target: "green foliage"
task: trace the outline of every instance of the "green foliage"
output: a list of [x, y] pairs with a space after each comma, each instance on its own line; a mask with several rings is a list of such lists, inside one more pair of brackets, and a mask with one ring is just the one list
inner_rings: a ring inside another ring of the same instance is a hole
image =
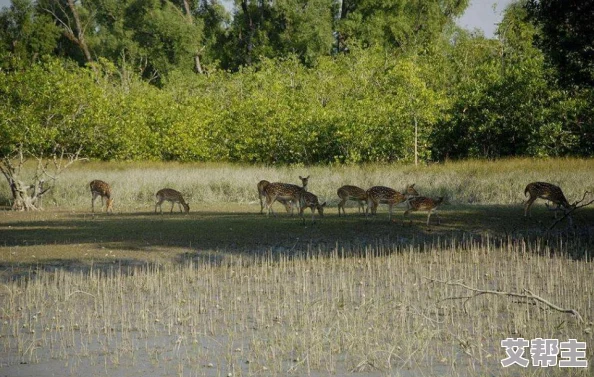
[[14, 0], [10, 7], [4, 8], [0, 13], [0, 68], [4, 69], [23, 68], [36, 61], [42, 56], [52, 53], [59, 35], [59, 29], [48, 15], [36, 13], [33, 3], [29, 0]]
[[[594, 92], [586, 88], [560, 89], [550, 82], [552, 74], [541, 51], [532, 46], [540, 30], [526, 21], [526, 8], [514, 3], [506, 11], [495, 41], [463, 31], [448, 23], [448, 15], [457, 14], [465, 2], [452, 2], [439, 9], [428, 3], [415, 23], [404, 17], [421, 5], [386, 0], [377, 10], [368, 2], [342, 2], [340, 13], [335, 2], [323, 0], [305, 3], [300, 0], [285, 0], [267, 3], [242, 1], [229, 28], [225, 30], [226, 14], [215, 1], [192, 1], [189, 15], [181, 1], [136, 0], [75, 2], [81, 19], [88, 23], [86, 39], [94, 59], [82, 67], [80, 57], [68, 53], [56, 23], [38, 13], [38, 7], [53, 4], [53, 18], [70, 11], [51, 0], [40, 0], [35, 8], [25, 0], [20, 0], [0, 15], [3, 27], [0, 40], [6, 48], [0, 76], [0, 154], [5, 155], [21, 143], [32, 153], [49, 153], [56, 142], [70, 150], [83, 146], [83, 156], [105, 160], [221, 161], [276, 164], [352, 163], [414, 161], [416, 152], [422, 161], [472, 157], [593, 155]], [[330, 54], [333, 30], [350, 27], [362, 33], [348, 43], [348, 53]], [[196, 55], [204, 61], [207, 74], [198, 76], [192, 72]], [[57, 39], [60, 53], [74, 60], [34, 54], [51, 51]], [[371, 21], [372, 30], [364, 30], [362, 20]], [[48, 37], [38, 33], [47, 27]], [[219, 63], [230, 70], [217, 69]], [[429, 29], [415, 29], [422, 24]]]
[[453, 22], [455, 18], [461, 15], [468, 5], [468, 0], [423, 1], [393, 0], [378, 1], [374, 0], [366, 0], [362, 1], [343, 1], [338, 30], [346, 39], [365, 46], [381, 46], [389, 48], [394, 47], [407, 50], [412, 47], [426, 46], [436, 39], [447, 25]]
[[574, 86], [590, 88], [594, 87], [594, 3], [589, 0], [578, 0], [569, 2], [562, 0], [528, 0], [525, 5], [530, 19], [541, 31], [536, 39], [536, 44], [543, 52], [549, 61], [556, 69], [557, 74], [563, 84], [570, 87]]

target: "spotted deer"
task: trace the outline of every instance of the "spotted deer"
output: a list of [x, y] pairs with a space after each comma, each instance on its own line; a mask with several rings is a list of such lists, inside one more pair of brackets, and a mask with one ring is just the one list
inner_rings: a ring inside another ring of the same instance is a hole
[[182, 205], [184, 213], [189, 213], [190, 207], [185, 201], [181, 193], [173, 189], [165, 188], [158, 191], [155, 196], [157, 201], [155, 207], [155, 214], [157, 211], [157, 207], [159, 207], [161, 215], [163, 213], [162, 208], [162, 204], [165, 200], [171, 202], [171, 208], [170, 213], [172, 213], [176, 202], [177, 203], [181, 213], [182, 211]]
[[102, 209], [104, 204], [104, 198], [106, 198], [106, 212], [113, 212], [113, 201], [114, 201], [111, 197], [111, 190], [109, 184], [103, 181], [99, 180], [94, 180], [90, 182], [90, 189], [92, 196], [92, 211], [94, 214], [94, 203], [97, 197], [101, 197]]
[[300, 203], [301, 193], [306, 191], [309, 177], [310, 176], [304, 177], [298, 176], [302, 182], [302, 187], [296, 185], [276, 182], [274, 183], [270, 183], [263, 189], [266, 196], [266, 206], [269, 216], [271, 212], [274, 216], [275, 215], [271, 205], [277, 200], [291, 201], [299, 207]]
[[394, 205], [404, 202], [408, 198], [414, 196], [419, 196], [418, 192], [414, 188], [414, 184], [413, 184], [406, 187], [403, 193], [397, 191], [388, 187], [380, 186], [375, 186], [367, 190], [367, 201], [368, 205], [366, 211], [366, 217], [371, 208], [371, 214], [375, 215], [379, 204], [389, 204], [389, 221], [391, 221], [392, 211]]
[[315, 210], [317, 210], [320, 216], [323, 217], [324, 207], [326, 206], [326, 202], [320, 204], [317, 196], [309, 192], [303, 191], [300, 197], [300, 215], [305, 223], [305, 219], [303, 215], [305, 208], [310, 208], [312, 213], [312, 223], [315, 222], [314, 214], [315, 216]]
[[349, 200], [353, 200], [358, 202], [359, 206], [358, 208], [360, 213], [365, 210], [365, 204], [367, 201], [367, 195], [366, 191], [359, 187], [350, 185], [346, 185], [341, 187], [337, 190], [337, 194], [341, 200], [338, 204], [338, 211], [339, 217], [341, 214], [341, 209], [342, 207], [342, 212], [346, 217], [345, 207], [345, 203]]
[[[265, 213], [263, 211], [265, 207], [265, 202], [266, 198], [265, 189], [270, 183], [269, 181], [265, 180], [261, 180], [257, 185], [258, 194], [261, 206], [261, 210], [260, 212], [261, 214]], [[285, 206], [286, 212], [288, 213], [293, 211], [293, 206], [291, 201], [287, 201], [279, 198], [278, 201]]]
[[428, 211], [427, 222], [427, 226], [429, 226], [430, 218], [432, 213], [436, 213], [435, 214], [438, 220], [438, 224], [440, 224], [440, 218], [437, 212], [438, 207], [443, 203], [444, 197], [440, 197], [436, 199], [420, 196], [411, 197], [406, 200], [407, 209], [404, 213], [405, 218], [410, 212], [419, 211]]
[[560, 187], [546, 182], [532, 182], [527, 185], [524, 192], [526, 197], [528, 193], [529, 197], [525, 204], [524, 218], [528, 215], [531, 217], [530, 209], [533, 203], [538, 197], [552, 202], [557, 205], [555, 212], [555, 218], [557, 218], [557, 211], [562, 210], [559, 208], [564, 206], [565, 210], [570, 210], [572, 207], [565, 197]]

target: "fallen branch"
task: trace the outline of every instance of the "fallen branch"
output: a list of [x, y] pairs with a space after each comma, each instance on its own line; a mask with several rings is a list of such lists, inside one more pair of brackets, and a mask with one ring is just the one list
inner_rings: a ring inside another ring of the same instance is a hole
[[525, 288], [523, 293], [480, 289], [469, 286], [458, 281], [445, 281], [424, 277], [426, 279], [432, 282], [437, 282], [443, 284], [462, 287], [475, 293], [467, 296], [459, 296], [449, 297], [440, 301], [461, 299], [465, 299], [464, 306], [465, 311], [467, 314], [466, 304], [469, 300], [484, 294], [491, 294], [499, 296], [505, 296], [537, 301], [542, 303], [555, 310], [560, 312], [574, 315], [580, 323], [584, 322], [582, 316], [574, 309], [568, 309], [560, 307], [537, 295]]
[[586, 191], [583, 196], [581, 200], [575, 202], [571, 205], [571, 209], [567, 211], [565, 211], [564, 215], [559, 219], [555, 221], [551, 224], [547, 230], [548, 231], [552, 230], [555, 226], [563, 220], [568, 217], [571, 219], [571, 214], [576, 210], [583, 207], [588, 206], [594, 203], [594, 199], [593, 199], [588, 202], [584, 204], [580, 205], [585, 199], [588, 194], [592, 194], [588, 191]]

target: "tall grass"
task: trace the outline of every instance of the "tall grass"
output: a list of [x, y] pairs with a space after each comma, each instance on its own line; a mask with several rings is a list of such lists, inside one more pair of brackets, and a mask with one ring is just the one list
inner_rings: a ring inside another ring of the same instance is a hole
[[[5, 375], [29, 370], [18, 363], [47, 363], [58, 360], [74, 375], [133, 373], [144, 370], [147, 375], [259, 376], [266, 375], [344, 375], [355, 371], [359, 375], [490, 376], [494, 375], [553, 376], [585, 376], [590, 370], [550, 368], [502, 368], [499, 362], [506, 355], [498, 343], [506, 337], [575, 339], [588, 342], [588, 357], [592, 365], [594, 294], [591, 262], [575, 263], [563, 255], [578, 244], [555, 245], [556, 255], [540, 242], [509, 241], [501, 242], [484, 239], [410, 246], [376, 245], [345, 256], [341, 248], [306, 250], [301, 255], [235, 256], [215, 256], [182, 264], [74, 272], [60, 270], [55, 273], [32, 271], [32, 276], [3, 285], [0, 289], [2, 324], [0, 328], [0, 364]], [[530, 301], [487, 295], [468, 300], [452, 299], [470, 294], [462, 289], [430, 280], [460, 280], [472, 287], [518, 292], [528, 289], [558, 305], [579, 310], [586, 323], [578, 323], [575, 318]]]
[[[408, 184], [413, 183], [422, 195], [433, 196], [445, 195], [451, 204], [518, 204], [525, 200], [524, 189], [527, 183], [534, 181], [546, 181], [560, 185], [570, 202], [580, 199], [586, 189], [594, 192], [594, 160], [572, 159], [512, 159], [493, 161], [466, 161], [415, 167], [410, 165], [385, 165], [293, 166], [271, 167], [222, 164], [136, 163], [104, 163], [96, 162], [80, 163], [64, 172], [55, 188], [45, 200], [45, 205], [66, 208], [88, 207], [90, 203], [89, 182], [94, 179], [102, 179], [111, 184], [118, 209], [133, 209], [150, 208], [154, 203], [154, 194], [161, 188], [170, 187], [181, 191], [190, 202], [222, 202], [257, 203], [256, 183], [260, 180], [279, 181], [299, 184], [298, 175], [311, 175], [309, 190], [334, 206], [339, 200], [335, 191], [344, 184], [351, 184], [366, 188], [376, 185], [382, 185], [401, 190]], [[6, 183], [0, 186], [0, 200], [8, 203], [9, 193]]]

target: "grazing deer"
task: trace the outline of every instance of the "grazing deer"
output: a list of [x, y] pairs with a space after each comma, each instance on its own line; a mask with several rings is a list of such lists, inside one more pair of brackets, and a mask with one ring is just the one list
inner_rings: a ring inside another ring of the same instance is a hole
[[291, 201], [298, 206], [300, 206], [301, 193], [306, 191], [309, 177], [310, 176], [304, 177], [298, 176], [302, 182], [302, 187], [296, 185], [276, 182], [274, 183], [270, 183], [263, 189], [266, 196], [266, 206], [268, 211], [268, 215], [272, 214], [275, 215], [271, 205], [277, 200]]
[[157, 202], [155, 206], [155, 214], [157, 211], [157, 207], [161, 208], [160, 209], [160, 213], [162, 214], [162, 204], [165, 200], [171, 202], [171, 208], [170, 212], [172, 214], [175, 203], [177, 203], [181, 213], [182, 211], [182, 205], [185, 213], [189, 213], [190, 207], [185, 201], [181, 193], [173, 189], [165, 188], [158, 191], [155, 196], [156, 196]]
[[427, 226], [429, 226], [430, 218], [433, 211], [438, 219], [438, 224], [440, 224], [440, 218], [437, 212], [438, 206], [443, 203], [444, 197], [440, 197], [436, 199], [428, 198], [429, 197], [415, 196], [417, 197], [412, 197], [406, 200], [407, 209], [404, 214], [405, 219], [410, 212], [417, 211], [428, 211]]
[[541, 198], [552, 202], [557, 205], [555, 214], [555, 218], [557, 218], [557, 211], [559, 211], [561, 206], [565, 208], [565, 210], [570, 210], [573, 206], [569, 204], [560, 187], [546, 182], [532, 182], [527, 185], [524, 192], [526, 197], [527, 194], [531, 195], [525, 204], [525, 210], [524, 217], [528, 215], [531, 217], [530, 207], [537, 198]]
[[414, 188], [414, 184], [413, 184], [406, 187], [403, 193], [397, 192], [396, 190], [382, 186], [375, 186], [367, 190], [367, 199], [368, 205], [366, 211], [366, 217], [370, 207], [372, 215], [376, 215], [378, 204], [389, 204], [389, 221], [391, 221], [392, 212], [393, 206], [405, 201], [408, 197], [415, 196], [419, 196], [418, 192]]
[[365, 210], [365, 204], [367, 201], [367, 195], [366, 191], [359, 187], [350, 185], [346, 185], [341, 187], [337, 190], [337, 194], [341, 200], [338, 204], [338, 208], [339, 216], [341, 215], [341, 209], [342, 207], [342, 212], [346, 217], [345, 207], [345, 203], [349, 200], [353, 200], [358, 202], [359, 206], [358, 208], [360, 213]]
[[[270, 183], [269, 181], [265, 180], [261, 180], [257, 185], [258, 194], [261, 206], [261, 210], [260, 212], [261, 214], [265, 213], [263, 211], [265, 206], [265, 202], [266, 198], [265, 189]], [[278, 201], [285, 206], [286, 212], [288, 213], [293, 211], [293, 207], [291, 202], [279, 198]]]
[[109, 184], [103, 181], [99, 180], [94, 180], [90, 182], [90, 188], [92, 196], [92, 211], [94, 214], [94, 203], [97, 197], [100, 196], [102, 204], [101, 208], [103, 208], [104, 202], [104, 198], [106, 198], [106, 212], [113, 212], [113, 200], [111, 197], [111, 190]]
[[305, 208], [310, 208], [312, 213], [312, 223], [315, 222], [314, 216], [316, 208], [321, 218], [323, 217], [324, 207], [326, 206], [326, 202], [320, 204], [317, 196], [309, 192], [303, 191], [300, 197], [300, 214], [304, 223], [305, 220], [303, 215]]

